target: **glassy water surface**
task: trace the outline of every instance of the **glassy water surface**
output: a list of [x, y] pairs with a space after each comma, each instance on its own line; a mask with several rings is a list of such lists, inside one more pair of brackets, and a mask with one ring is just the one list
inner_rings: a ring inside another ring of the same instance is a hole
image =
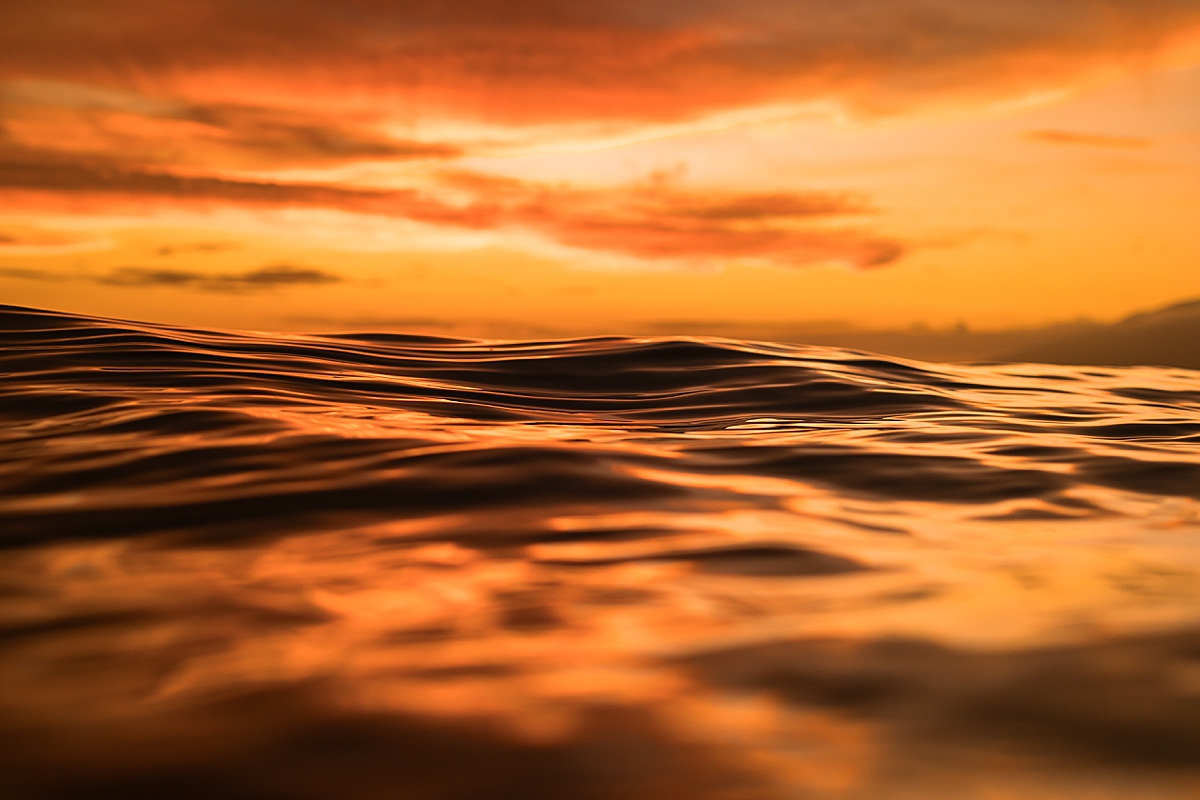
[[923, 364], [843, 350], [712, 339], [603, 338], [495, 343], [379, 334], [320, 336], [239, 334], [130, 323], [0, 306], [0, 798], [230, 798], [234, 800], [488, 800], [554, 798], [649, 800], [1181, 799], [1200, 796], [1200, 373], [1172, 369]]

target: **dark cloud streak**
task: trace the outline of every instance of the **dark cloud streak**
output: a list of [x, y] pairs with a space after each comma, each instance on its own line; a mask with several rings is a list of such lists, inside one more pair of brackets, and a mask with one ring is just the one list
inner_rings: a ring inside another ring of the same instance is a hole
[[188, 270], [134, 267], [122, 267], [96, 279], [97, 284], [137, 287], [159, 286], [195, 289], [210, 292], [229, 292], [233, 293], [301, 286], [317, 286], [341, 282], [342, 278], [331, 273], [309, 267], [301, 267], [285, 264], [276, 264], [240, 273], [206, 273]]
[[0, 188], [76, 193], [93, 192], [197, 200], [214, 200], [252, 204], [295, 204], [337, 207], [395, 196], [396, 192], [348, 189], [332, 186], [249, 181], [201, 176], [196, 177], [128, 168], [99, 160], [81, 161], [41, 159], [34, 155], [0, 161]]
[[1024, 132], [1023, 137], [1030, 141], [1041, 143], [1061, 145], [1081, 145], [1085, 146], [1134, 149], [1149, 148], [1153, 143], [1152, 139], [1141, 137], [1056, 130], [1032, 130]]
[[341, 276], [314, 268], [282, 264], [274, 264], [238, 273], [214, 273], [181, 269], [136, 267], [120, 267], [105, 273], [93, 274], [80, 272], [68, 273], [44, 269], [0, 267], [0, 277], [49, 282], [79, 282], [107, 286], [137, 288], [158, 287], [222, 293], [240, 293], [306, 286], [319, 286], [342, 282]]
[[29, 268], [9, 267], [0, 267], [0, 277], [27, 280], [43, 281], [52, 282], [67, 279], [60, 274], [49, 270]]

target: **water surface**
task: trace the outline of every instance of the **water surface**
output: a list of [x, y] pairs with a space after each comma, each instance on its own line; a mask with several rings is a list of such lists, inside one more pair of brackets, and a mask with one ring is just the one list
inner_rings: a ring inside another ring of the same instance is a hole
[[500, 343], [382, 334], [299, 336], [194, 330], [0, 306], [0, 797], [17, 799], [488, 800], [553, 798], [687, 800], [1179, 799], [1200, 796], [1200, 373], [1172, 369], [926, 364], [837, 349], [701, 338], [615, 338]]

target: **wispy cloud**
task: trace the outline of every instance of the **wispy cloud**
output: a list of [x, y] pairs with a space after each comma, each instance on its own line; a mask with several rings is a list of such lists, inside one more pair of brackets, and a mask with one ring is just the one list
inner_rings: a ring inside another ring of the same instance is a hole
[[50, 270], [36, 268], [4, 267], [0, 266], [0, 277], [40, 281], [56, 281], [65, 280], [66, 278]]
[[72, 194], [99, 193], [129, 197], [155, 197], [197, 201], [213, 200], [251, 204], [259, 203], [272, 204], [290, 203], [336, 207], [390, 197], [397, 193], [389, 191], [349, 189], [333, 186], [230, 179], [206, 175], [192, 176], [129, 167], [107, 159], [46, 158], [42, 153], [22, 153], [0, 161], [0, 189], [10, 189]]
[[616, 253], [646, 260], [720, 262], [724, 260], [754, 260], [782, 266], [795, 266], [835, 260], [861, 267], [881, 266], [897, 260], [907, 249], [900, 241], [851, 229], [820, 227], [810, 224], [813, 220], [869, 214], [871, 210], [862, 198], [842, 193], [816, 192], [745, 193], [681, 187], [659, 175], [643, 182], [614, 187], [593, 188], [543, 184], [469, 173], [445, 173], [444, 186], [466, 192], [467, 202], [425, 212], [424, 219], [474, 227], [520, 227], [536, 231], [561, 244], [585, 250]]
[[661, 174], [633, 184], [597, 187], [539, 183], [464, 171], [436, 172], [422, 188], [389, 190], [192, 177], [79, 163], [0, 162], [0, 186], [18, 190], [14, 204], [66, 202], [73, 209], [92, 196], [94, 207], [110, 212], [127, 204], [203, 206], [211, 202], [247, 206], [328, 208], [396, 218], [446, 229], [477, 232], [522, 231], [566, 247], [658, 263], [718, 263], [739, 259], [790, 267], [834, 260], [860, 267], [877, 267], [893, 262], [905, 253], [908, 245], [896, 239], [863, 231], [858, 226], [832, 226], [828, 220], [864, 217], [874, 212], [861, 197], [843, 193], [810, 191], [751, 193], [683, 186]]
[[189, 270], [134, 267], [122, 267], [97, 278], [96, 282], [107, 285], [144, 287], [157, 286], [189, 288], [212, 292], [240, 292], [281, 288], [286, 287], [323, 285], [341, 282], [341, 277], [319, 269], [282, 264], [278, 264], [238, 273], [209, 273]]
[[180, 269], [128, 266], [97, 274], [81, 272], [64, 272], [45, 269], [0, 267], [0, 277], [53, 282], [79, 282], [122, 287], [164, 287], [209, 292], [238, 293], [302, 286], [318, 286], [341, 282], [342, 278], [335, 274], [314, 268], [284, 264], [276, 264], [242, 272], [220, 273]]
[[1032, 130], [1024, 132], [1023, 136], [1028, 140], [1041, 143], [1061, 145], [1081, 145], [1085, 146], [1134, 149], [1147, 148], [1153, 145], [1153, 139], [1141, 137], [1059, 130]]
[[105, 238], [58, 231], [48, 231], [26, 226], [5, 226], [0, 232], [0, 255], [57, 255], [103, 249], [111, 246], [112, 242]]
[[202, 242], [181, 243], [173, 245], [164, 245], [156, 248], [155, 253], [160, 256], [171, 256], [183, 254], [225, 252], [240, 249], [241, 244], [236, 242], [216, 241], [200, 241]]
[[202, 166], [229, 169], [296, 167], [370, 159], [384, 159], [393, 161], [455, 158], [463, 151], [456, 145], [396, 138], [361, 120], [341, 118], [300, 108], [267, 107], [243, 102], [194, 103], [182, 99], [62, 81], [18, 79], [0, 82], [0, 121], [9, 146], [51, 154], [105, 157], [119, 160], [126, 165]]

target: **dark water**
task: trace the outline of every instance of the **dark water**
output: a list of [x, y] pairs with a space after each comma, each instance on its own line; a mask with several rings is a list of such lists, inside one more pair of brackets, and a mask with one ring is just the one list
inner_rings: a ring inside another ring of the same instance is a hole
[[404, 800], [609, 799], [635, 800], [1200, 798], [1200, 373], [1181, 370], [929, 365], [840, 350], [709, 339], [601, 339], [495, 343], [387, 335], [271, 336], [188, 330], [0, 306], [0, 798], [59, 799]]

